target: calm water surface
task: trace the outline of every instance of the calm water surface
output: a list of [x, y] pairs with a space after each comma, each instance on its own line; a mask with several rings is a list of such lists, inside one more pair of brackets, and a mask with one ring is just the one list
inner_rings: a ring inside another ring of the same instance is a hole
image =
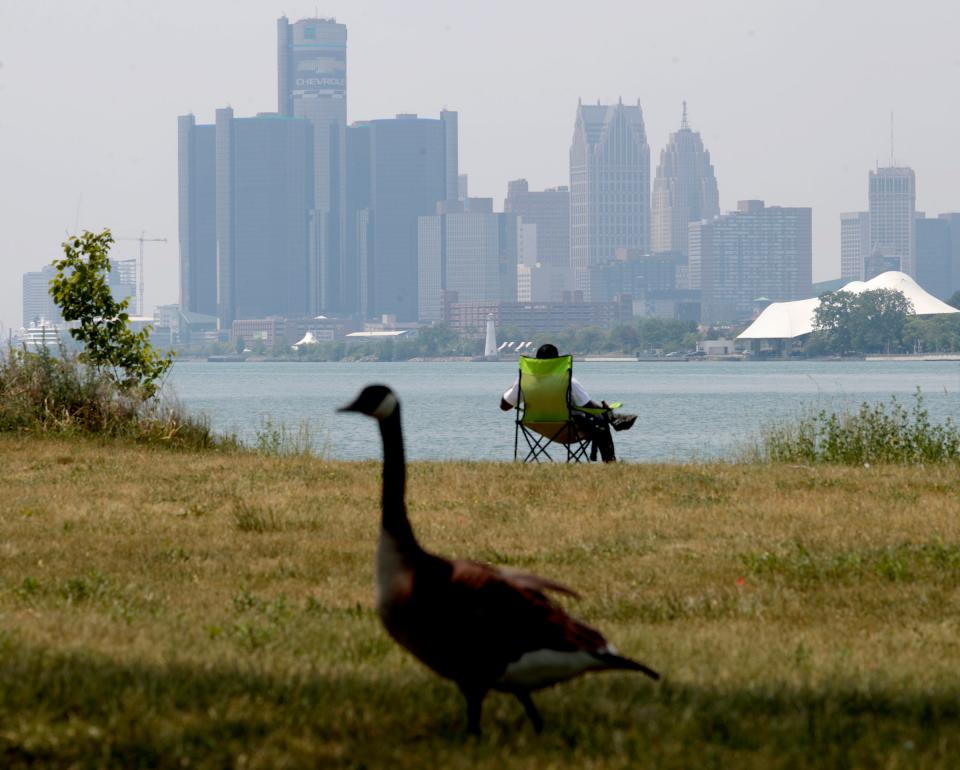
[[[377, 382], [391, 386], [401, 398], [408, 456], [415, 459], [461, 459], [512, 460], [514, 439], [513, 414], [498, 410], [499, 396], [515, 379], [516, 363], [257, 363], [219, 364], [185, 362], [174, 365], [167, 388], [190, 412], [207, 414], [214, 428], [253, 442], [268, 419], [295, 432], [306, 423], [316, 449], [338, 459], [379, 458], [379, 435], [372, 422], [357, 415], [336, 414], [336, 407], [352, 399], [365, 384]], [[912, 393], [920, 386], [931, 416], [939, 420], [960, 414], [960, 365], [956, 362], [787, 362], [594, 363], [576, 362], [574, 372], [594, 399], [621, 400], [625, 410], [641, 416], [632, 430], [614, 434], [619, 458], [635, 462], [729, 456], [769, 423], [823, 407], [856, 407], [863, 401], [887, 400], [892, 394], [912, 405]]]

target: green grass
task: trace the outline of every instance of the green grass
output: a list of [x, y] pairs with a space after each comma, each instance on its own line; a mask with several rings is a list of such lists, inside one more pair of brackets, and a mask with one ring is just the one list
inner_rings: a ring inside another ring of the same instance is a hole
[[412, 463], [410, 470], [410, 515], [424, 544], [445, 554], [477, 557], [538, 572], [576, 587], [585, 597], [566, 606], [603, 630], [619, 648], [664, 672], [660, 684], [627, 673], [588, 676], [537, 695], [547, 729], [535, 736], [514, 700], [494, 693], [487, 701], [482, 739], [465, 739], [461, 698], [453, 686], [423, 669], [387, 637], [372, 609], [373, 556], [377, 531], [379, 463], [334, 463], [298, 454], [170, 452], [144, 445], [6, 435], [0, 443], [0, 767], [166, 767], [795, 768], [803, 767], [952, 768], [960, 754], [960, 473], [955, 466], [620, 465], [570, 468], [474, 463]]

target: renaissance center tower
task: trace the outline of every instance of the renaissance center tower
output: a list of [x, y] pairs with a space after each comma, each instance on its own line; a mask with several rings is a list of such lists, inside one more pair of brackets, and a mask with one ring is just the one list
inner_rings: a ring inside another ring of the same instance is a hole
[[346, 62], [347, 27], [333, 19], [311, 18], [290, 23], [285, 16], [278, 19], [278, 110], [281, 115], [307, 118], [313, 126], [313, 148], [314, 206], [310, 219], [310, 253], [308, 283], [310, 312], [356, 312], [358, 297], [358, 269], [347, 257], [345, 245], [346, 146], [347, 97]]

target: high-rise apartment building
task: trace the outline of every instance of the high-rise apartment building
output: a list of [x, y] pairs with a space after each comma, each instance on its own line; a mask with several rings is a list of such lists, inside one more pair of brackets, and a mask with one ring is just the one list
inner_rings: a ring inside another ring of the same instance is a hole
[[709, 220], [689, 224], [689, 268], [690, 288], [701, 290], [701, 319], [708, 323], [748, 319], [756, 300], [784, 301], [808, 298], [812, 291], [812, 209], [806, 208], [766, 207], [762, 201], [751, 200], [738, 202], [738, 211]]
[[844, 281], [865, 280], [865, 262], [870, 253], [870, 216], [868, 212], [850, 212], [841, 214], [840, 226], [841, 240], [841, 277]]
[[666, 148], [662, 152], [653, 185], [651, 223], [651, 250], [655, 253], [672, 253], [680, 256], [682, 261], [686, 262], [687, 252], [688, 223], [711, 218], [720, 215], [718, 187], [709, 153], [704, 147], [700, 134], [689, 129], [686, 106], [684, 102], [680, 129], [671, 134]]
[[110, 260], [110, 272], [108, 276], [108, 283], [111, 289], [111, 293], [116, 301], [128, 300], [128, 314], [133, 315], [145, 316], [146, 312], [145, 308], [139, 307], [138, 300], [138, 259], [126, 259], [124, 260]]
[[590, 299], [589, 267], [598, 261], [612, 258], [617, 248], [650, 249], [650, 159], [641, 106], [620, 103], [613, 105], [578, 105], [570, 154], [570, 244], [571, 266], [575, 271], [578, 288]]
[[536, 225], [537, 261], [562, 268], [568, 268], [570, 264], [570, 193], [568, 187], [562, 186], [539, 191], [530, 191], [527, 179], [518, 179], [508, 183], [508, 192], [504, 204], [504, 212], [520, 215], [525, 225]]
[[278, 41], [278, 113], [307, 119], [313, 128], [311, 169], [313, 174], [314, 206], [311, 212], [310, 231], [311, 235], [308, 283], [310, 312], [354, 312], [359, 268], [346, 253], [345, 234], [347, 90], [346, 48], [347, 28], [333, 19], [309, 18], [290, 23], [285, 16], [277, 21]]
[[519, 221], [515, 214], [493, 212], [492, 198], [468, 198], [465, 202], [445, 201], [438, 203], [436, 215], [420, 217], [418, 221], [419, 243], [418, 247], [419, 321], [433, 322], [442, 320], [445, 298], [454, 297], [461, 303], [515, 301], [517, 296], [518, 235]]
[[900, 270], [916, 279], [915, 200], [915, 175], [911, 168], [890, 166], [869, 171], [870, 256], [896, 257], [900, 262]]
[[353, 124], [348, 128], [348, 153], [350, 160], [348, 191], [348, 247], [359, 265], [358, 302], [360, 313], [367, 318], [393, 314], [400, 321], [409, 322], [418, 320], [418, 217], [435, 215], [437, 202], [446, 200], [457, 201], [458, 179], [456, 150], [457, 112], [442, 111], [439, 119], [427, 119], [405, 114], [389, 119], [366, 121]]
[[180, 117], [180, 218], [181, 298], [184, 311], [218, 316], [221, 328], [228, 328], [233, 320], [289, 315], [302, 316], [309, 312], [310, 217], [313, 206], [312, 126], [307, 120], [267, 113], [250, 118], [235, 118], [232, 108], [217, 109], [215, 126], [196, 125], [193, 115]]
[[953, 277], [952, 263], [953, 255], [950, 221], [940, 218], [927, 218], [918, 214], [916, 222], [916, 279], [918, 284], [933, 295], [941, 299], [947, 299], [952, 295]]

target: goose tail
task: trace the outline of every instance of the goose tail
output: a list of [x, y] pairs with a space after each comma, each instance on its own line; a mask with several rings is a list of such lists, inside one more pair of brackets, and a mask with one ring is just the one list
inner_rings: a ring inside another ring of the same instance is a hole
[[637, 671], [649, 677], [654, 680], [660, 680], [660, 674], [644, 664], [626, 657], [622, 656], [615, 652], [610, 650], [593, 654], [610, 669]]

